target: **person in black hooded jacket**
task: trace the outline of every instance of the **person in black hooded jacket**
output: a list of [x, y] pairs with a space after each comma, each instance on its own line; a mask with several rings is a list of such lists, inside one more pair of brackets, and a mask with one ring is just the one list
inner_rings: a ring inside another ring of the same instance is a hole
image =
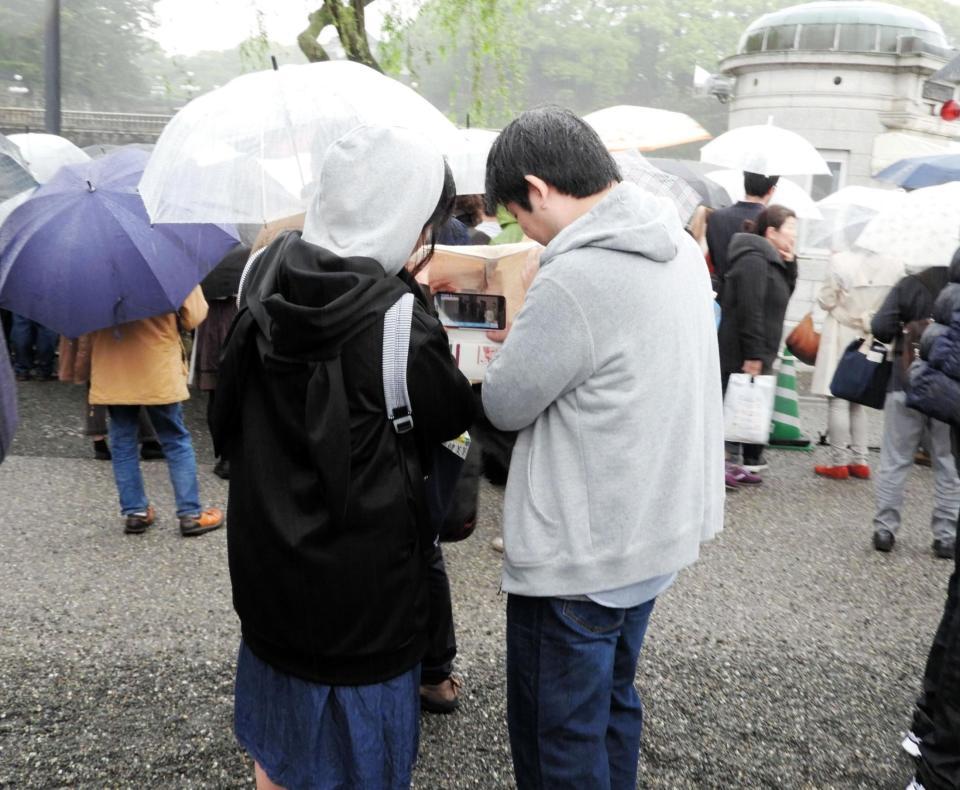
[[[949, 580], [943, 614], [929, 653], [922, 683], [922, 692], [917, 701], [910, 730], [902, 742], [903, 748], [919, 761], [916, 774], [909, 787], [915, 790], [953, 790], [960, 787], [960, 545], [953, 543], [954, 568]], [[960, 474], [960, 249], [954, 255], [949, 270], [949, 282], [941, 291], [932, 309], [933, 323], [925, 331], [919, 349], [922, 360], [911, 365], [907, 406], [951, 425], [954, 463]]]
[[398, 434], [387, 417], [382, 369], [384, 315], [411, 287], [397, 274], [428, 231], [448, 217], [456, 188], [441, 156], [424, 138], [400, 128], [358, 127], [328, 148], [320, 169], [318, 195], [307, 214], [303, 234], [291, 232], [276, 239], [249, 267], [242, 286], [239, 314], [225, 348], [211, 421], [216, 447], [231, 463], [228, 549], [234, 604], [243, 629], [234, 706], [237, 739], [256, 760], [258, 787], [408, 786], [417, 750], [419, 663], [425, 651], [429, 598], [426, 572], [435, 537], [425, 506], [423, 477], [434, 446], [461, 434], [474, 418], [474, 397], [469, 383], [456, 368], [443, 327], [418, 304], [414, 309], [406, 367], [413, 431]]
[[[794, 251], [797, 228], [796, 214], [783, 206], [773, 205], [763, 210], [754, 222], [747, 225], [748, 232], [734, 234], [729, 247], [729, 267], [725, 276], [721, 305], [721, 323], [719, 329], [719, 341], [722, 379], [724, 390], [731, 374], [743, 372], [754, 376], [771, 373], [779, 351], [787, 307], [797, 281], [797, 266]], [[742, 448], [744, 468], [752, 472], [765, 468], [761, 445], [744, 444]], [[731, 462], [738, 463], [741, 445], [728, 445], [728, 457]]]

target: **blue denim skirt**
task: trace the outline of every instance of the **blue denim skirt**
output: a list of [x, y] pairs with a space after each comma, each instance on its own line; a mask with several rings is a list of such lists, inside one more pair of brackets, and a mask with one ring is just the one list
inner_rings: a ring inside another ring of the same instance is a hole
[[329, 686], [313, 683], [279, 672], [257, 657], [241, 641], [235, 689], [235, 734], [241, 746], [257, 761], [272, 781], [288, 790], [355, 787], [397, 789], [409, 787], [417, 755], [419, 731], [419, 666], [386, 682], [364, 686]]

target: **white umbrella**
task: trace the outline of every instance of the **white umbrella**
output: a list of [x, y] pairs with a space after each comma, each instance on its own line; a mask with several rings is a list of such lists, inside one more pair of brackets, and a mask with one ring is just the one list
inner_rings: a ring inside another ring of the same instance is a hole
[[[799, 185], [787, 179], [781, 178], [778, 182], [770, 203], [784, 206], [794, 211], [799, 219], [821, 219], [822, 215], [814, 201]], [[724, 170], [708, 173], [707, 177], [724, 188], [734, 201], [742, 200], [745, 194], [742, 171], [734, 170]]]
[[704, 146], [700, 153], [700, 160], [723, 168], [768, 175], [830, 174], [830, 170], [824, 158], [807, 140], [798, 134], [773, 125], [772, 121], [764, 125], [738, 127], [722, 134]]
[[683, 113], [642, 106], [619, 105], [592, 112], [583, 118], [594, 128], [609, 151], [637, 150], [646, 151], [710, 139], [710, 133], [691, 117]]
[[35, 179], [42, 184], [50, 180], [62, 166], [82, 163], [90, 160], [90, 156], [70, 141], [57, 135], [38, 133], [9, 134], [8, 139], [16, 144]]
[[914, 271], [932, 266], [947, 266], [954, 252], [960, 245], [960, 181], [944, 184], [915, 190], [905, 195], [897, 205], [879, 213], [868, 223], [856, 241], [857, 246], [903, 261], [910, 271]]
[[466, 129], [460, 131], [463, 141], [462, 150], [451, 152], [448, 156], [448, 161], [455, 179], [458, 195], [485, 194], [486, 161], [491, 147], [499, 132], [483, 129]]
[[330, 144], [361, 124], [404, 126], [424, 133], [445, 155], [459, 151], [463, 141], [456, 127], [427, 101], [406, 86], [363, 65], [345, 60], [289, 66], [239, 76], [224, 86], [191, 101], [168, 124], [157, 143], [139, 187], [151, 219], [156, 222], [262, 223], [304, 211], [322, 156]]
[[808, 247], [827, 248], [837, 252], [851, 248], [868, 222], [881, 211], [893, 209], [901, 203], [906, 193], [901, 190], [882, 189], [871, 187], [847, 186], [816, 202], [824, 218], [807, 224], [804, 233], [804, 245]]

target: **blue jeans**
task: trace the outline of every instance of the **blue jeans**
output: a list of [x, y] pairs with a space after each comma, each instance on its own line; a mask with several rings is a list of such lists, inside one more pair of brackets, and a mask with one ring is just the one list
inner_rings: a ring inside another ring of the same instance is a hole
[[[165, 456], [175, 496], [177, 515], [197, 514], [201, 511], [195, 457], [190, 434], [183, 421], [181, 403], [145, 407]], [[145, 511], [149, 503], [145, 493], [139, 462], [138, 426], [140, 406], [113, 405], [109, 407], [109, 435], [113, 469], [123, 515]]]
[[56, 349], [59, 337], [57, 333], [28, 318], [13, 314], [10, 338], [10, 343], [14, 356], [14, 369], [17, 374], [28, 374], [35, 366], [41, 375], [48, 376], [53, 374]]
[[606, 608], [590, 601], [524, 597], [510, 594], [507, 607], [507, 721], [518, 790], [602, 788], [635, 790], [644, 710], [634, 682], [638, 658], [655, 600], [627, 609]]

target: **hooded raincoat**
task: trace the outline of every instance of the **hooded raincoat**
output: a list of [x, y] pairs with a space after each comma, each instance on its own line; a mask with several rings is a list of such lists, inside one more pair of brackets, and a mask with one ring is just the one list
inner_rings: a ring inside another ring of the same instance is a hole
[[[344, 137], [326, 156], [319, 198], [307, 216], [303, 239], [295, 230], [277, 238], [257, 260], [245, 282], [240, 311], [224, 351], [211, 425], [218, 453], [231, 461], [228, 550], [234, 600], [245, 643], [258, 658], [285, 673], [325, 685], [369, 685], [393, 678], [417, 665], [426, 649], [427, 562], [434, 538], [423, 512], [423, 468], [432, 445], [458, 436], [473, 421], [473, 395], [468, 382], [455, 366], [442, 325], [419, 306], [414, 311], [406, 376], [415, 427], [412, 433], [398, 436], [387, 419], [382, 376], [383, 315], [409, 288], [397, 275], [437, 201], [443, 178], [442, 159], [406, 162], [409, 174], [369, 160], [370, 151], [391, 155], [390, 130], [367, 130]], [[407, 200], [386, 182], [377, 190], [355, 188], [361, 163], [369, 174], [393, 172], [412, 194]]]

